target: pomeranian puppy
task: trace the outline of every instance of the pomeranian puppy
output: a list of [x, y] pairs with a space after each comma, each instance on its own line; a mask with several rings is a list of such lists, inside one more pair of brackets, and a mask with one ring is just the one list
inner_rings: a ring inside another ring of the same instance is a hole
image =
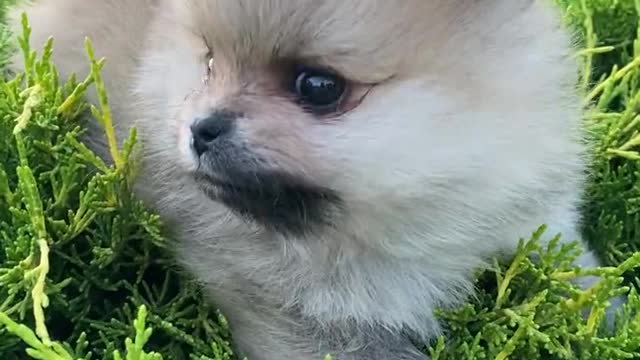
[[[98, 56], [108, 59], [103, 72], [121, 140], [133, 125], [141, 132], [143, 165], [135, 193], [162, 216], [178, 240], [177, 251], [183, 266], [197, 276], [229, 321], [240, 353], [252, 360], [321, 359], [330, 352], [337, 359], [428, 359], [411, 342], [426, 342], [442, 332], [433, 309], [455, 307], [473, 293], [474, 272], [498, 254], [512, 255], [520, 239], [547, 223], [550, 237], [560, 232], [566, 241], [578, 240], [579, 206], [585, 174], [585, 155], [575, 61], [570, 36], [563, 28], [556, 9], [540, 0], [348, 0], [40, 0], [12, 11], [13, 27], [19, 29], [19, 15], [25, 10], [33, 28], [32, 43], [39, 46], [53, 35], [56, 61], [63, 79], [74, 73], [83, 76], [89, 72], [84, 46], [85, 35], [92, 40]], [[94, 149], [108, 158], [99, 130], [90, 140]], [[587, 250], [578, 265], [597, 266], [596, 258]]]

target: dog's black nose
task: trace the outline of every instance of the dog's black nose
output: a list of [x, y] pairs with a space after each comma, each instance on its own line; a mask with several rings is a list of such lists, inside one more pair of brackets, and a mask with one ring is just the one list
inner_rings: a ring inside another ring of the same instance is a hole
[[238, 114], [226, 111], [218, 111], [210, 114], [208, 117], [196, 120], [191, 127], [191, 129], [193, 140], [193, 147], [197, 155], [200, 156], [211, 148], [215, 140], [230, 132], [233, 127], [234, 122], [238, 115]]

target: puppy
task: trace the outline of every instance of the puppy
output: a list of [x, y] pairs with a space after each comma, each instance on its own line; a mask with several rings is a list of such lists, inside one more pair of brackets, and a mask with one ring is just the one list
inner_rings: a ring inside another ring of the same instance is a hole
[[[321, 359], [330, 352], [337, 359], [427, 359], [410, 341], [426, 342], [442, 332], [432, 310], [458, 306], [473, 290], [473, 272], [498, 253], [513, 254], [520, 237], [528, 237], [539, 225], [549, 224], [549, 236], [560, 233], [567, 242], [578, 239], [578, 212], [585, 171], [585, 154], [572, 45], [554, 9], [542, 2], [530, 0], [408, 0], [400, 2], [378, 0], [324, 1], [300, 0], [41, 0], [13, 11], [14, 28], [25, 9], [33, 27], [33, 44], [42, 45], [50, 35], [55, 38], [55, 59], [63, 78], [75, 73], [83, 76], [89, 71], [83, 44], [85, 35], [91, 38], [98, 56], [108, 58], [103, 72], [121, 140], [132, 125], [140, 130], [144, 154], [136, 194], [163, 217], [179, 241], [176, 249], [183, 265], [198, 277], [230, 322], [239, 351], [251, 360], [294, 359]], [[97, 132], [87, 141], [107, 158], [101, 133]], [[582, 266], [597, 266], [593, 253], [587, 252], [578, 260]]]

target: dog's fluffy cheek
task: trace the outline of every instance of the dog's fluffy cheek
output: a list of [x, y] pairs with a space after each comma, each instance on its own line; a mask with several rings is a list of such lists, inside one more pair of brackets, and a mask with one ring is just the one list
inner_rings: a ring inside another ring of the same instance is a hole
[[450, 118], [455, 110], [452, 98], [428, 90], [417, 82], [402, 86], [379, 88], [374, 89], [360, 106], [333, 123], [316, 125], [311, 133], [311, 142], [317, 145], [324, 162], [333, 165], [333, 186], [353, 194], [372, 195], [376, 193], [405, 191], [436, 171], [436, 165], [444, 159], [448, 162], [447, 174], [452, 176], [464, 166], [460, 151], [452, 151], [457, 139], [452, 139]]
[[157, 48], [153, 47], [146, 51], [137, 69], [133, 90], [140, 103], [138, 108], [142, 109], [135, 121], [143, 136], [146, 146], [152, 149], [156, 146], [166, 148], [171, 147], [175, 157], [185, 165], [192, 166], [194, 162], [189, 143], [189, 129], [193, 120], [197, 115], [202, 104], [201, 97], [195, 96], [197, 92], [202, 90], [202, 82], [204, 71], [203, 66], [200, 62], [200, 50], [190, 42], [183, 43], [176, 41], [173, 49], [163, 47]]

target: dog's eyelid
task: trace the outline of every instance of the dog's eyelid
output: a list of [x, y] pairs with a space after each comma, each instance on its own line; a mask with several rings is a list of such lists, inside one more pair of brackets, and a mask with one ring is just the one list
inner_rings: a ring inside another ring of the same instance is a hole
[[214, 62], [213, 55], [213, 51], [210, 45], [209, 45], [205, 36], [202, 36], [202, 39], [205, 45], [207, 51], [206, 51], [204, 59], [206, 62], [207, 71], [207, 75], [211, 74], [213, 72]]
[[350, 82], [352, 81], [333, 66], [323, 61], [316, 59], [303, 57], [301, 58], [294, 58], [282, 59], [278, 62], [283, 66], [281, 67], [287, 70], [287, 71], [294, 72], [298, 71], [302, 69], [309, 69], [329, 73], [335, 76], [338, 76]]
[[354, 86], [373, 86], [390, 81], [398, 76], [396, 72], [392, 73], [378, 74], [378, 76], [372, 77], [367, 77], [363, 78], [361, 69], [354, 71], [348, 67], [337, 66], [334, 64], [339, 64], [339, 61], [331, 61], [332, 59], [317, 57], [319, 58], [311, 58], [306, 57], [302, 58], [299, 58], [294, 61], [287, 61], [297, 67], [302, 67], [323, 70], [337, 76], [339, 76]]
[[201, 37], [206, 49], [205, 57], [207, 60], [213, 57], [213, 52], [212, 48], [208, 42], [205, 36], [201, 36]]

